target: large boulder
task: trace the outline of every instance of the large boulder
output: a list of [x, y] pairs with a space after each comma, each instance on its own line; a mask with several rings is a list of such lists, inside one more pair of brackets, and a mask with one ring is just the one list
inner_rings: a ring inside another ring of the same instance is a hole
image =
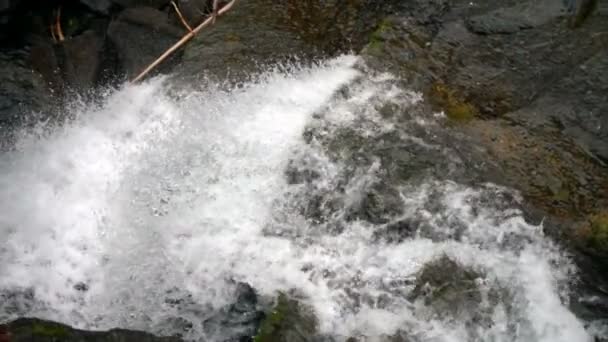
[[[110, 40], [117, 50], [121, 66], [128, 77], [135, 76], [181, 38], [185, 34], [183, 30], [172, 25], [168, 20], [167, 14], [152, 7], [137, 7], [126, 9], [114, 20], [110, 24], [108, 30], [108, 35]], [[174, 54], [170, 60], [162, 64], [161, 68], [166, 67], [176, 60], [179, 54]]]
[[95, 32], [90, 30], [65, 42], [62, 46], [65, 54], [65, 61], [64, 65], [65, 80], [69, 86], [81, 92], [84, 92], [94, 87], [99, 79], [104, 51], [104, 40]]

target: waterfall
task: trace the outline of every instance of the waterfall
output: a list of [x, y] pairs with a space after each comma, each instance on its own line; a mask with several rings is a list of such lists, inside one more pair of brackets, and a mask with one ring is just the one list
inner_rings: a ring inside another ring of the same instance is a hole
[[[372, 76], [363, 71], [356, 56], [344, 56], [310, 66], [271, 70], [244, 84], [227, 88], [209, 84], [194, 90], [173, 89], [168, 78], [158, 78], [139, 85], [128, 85], [104, 97], [101, 104], [74, 104], [65, 108], [69, 123], [22, 132], [14, 149], [0, 155], [0, 237], [0, 293], [11, 293], [11, 300], [0, 305], [0, 322], [26, 315], [56, 320], [87, 329], [131, 328], [160, 333], [172, 332], [170, 320], [176, 317], [192, 322], [233, 302], [236, 281], [250, 284], [260, 295], [273, 296], [279, 291], [297, 290], [318, 318], [320, 332], [340, 339], [351, 336], [381, 337], [405, 328], [419, 341], [584, 341], [590, 340], [582, 323], [567, 307], [568, 282], [576, 271], [566, 254], [542, 235], [542, 227], [527, 223], [517, 207], [518, 195], [512, 190], [489, 184], [474, 188], [448, 180], [427, 179], [419, 183], [397, 185], [401, 213], [380, 224], [348, 217], [359, 206], [366, 190], [380, 182], [381, 167], [378, 161], [363, 169], [331, 156], [322, 140], [348, 128], [365, 135], [378, 135], [395, 129], [378, 111], [378, 102], [391, 100], [406, 108], [421, 100], [421, 96], [396, 86], [388, 75]], [[482, 296], [477, 301], [480, 320], [441, 316], [410, 295], [418, 290], [415, 280], [425, 266], [445, 256], [477, 272], [474, 281]], [[396, 241], [377, 239], [378, 232], [404, 220], [419, 228], [415, 235]], [[300, 210], [315, 198], [335, 200], [337, 208], [315, 221]], [[186, 294], [206, 312], [184, 312], [166, 304], [165, 297], [174, 290]], [[288, 181], [289, 168], [310, 170], [315, 175], [306, 182]], [[192, 339], [215, 338], [196, 323], [185, 337]], [[410, 135], [411, 140], [430, 149], [429, 143]], [[313, 137], [305, 138], [308, 129], [317, 130]]]

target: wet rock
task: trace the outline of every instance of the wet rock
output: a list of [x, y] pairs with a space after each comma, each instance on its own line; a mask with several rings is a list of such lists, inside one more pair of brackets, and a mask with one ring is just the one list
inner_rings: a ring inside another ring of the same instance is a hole
[[204, 75], [209, 75], [223, 79], [227, 78], [237, 80], [247, 79], [256, 72], [261, 71], [262, 66], [273, 62], [290, 60], [294, 55], [300, 55], [312, 49], [295, 34], [277, 26], [277, 18], [272, 12], [273, 6], [282, 6], [278, 3], [265, 0], [240, 1], [236, 6], [218, 20], [215, 25], [205, 30], [203, 34], [198, 35], [185, 47], [183, 60], [178, 69], [179, 76], [187, 79]]
[[579, 5], [574, 10], [574, 14], [570, 17], [569, 23], [570, 27], [575, 28], [580, 27], [591, 14], [598, 9], [599, 5], [599, 0], [581, 0], [575, 2]]
[[47, 342], [58, 341], [73, 342], [88, 341], [111, 342], [141, 341], [144, 342], [177, 342], [182, 341], [177, 337], [157, 337], [147, 333], [120, 329], [116, 329], [103, 332], [97, 331], [94, 332], [75, 329], [63, 324], [37, 319], [22, 318], [2, 326], [10, 335], [10, 342]]
[[229, 306], [221, 310], [214, 316], [208, 319], [203, 322], [203, 327], [208, 336], [222, 336], [223, 340], [228, 342], [244, 341], [248, 341], [254, 336], [264, 317], [264, 313], [258, 309], [258, 299], [254, 289], [247, 284], [240, 282], [237, 286], [235, 295], [236, 301]]
[[507, 292], [499, 288], [490, 287], [484, 283], [484, 275], [478, 271], [462, 265], [445, 255], [425, 265], [417, 275], [415, 288], [409, 294], [409, 299], [415, 303], [416, 307], [415, 311], [417, 316], [448, 321], [464, 322], [470, 340], [478, 340], [479, 326], [489, 327], [493, 325], [492, 314], [499, 304], [505, 306], [508, 313], [511, 300]]
[[[120, 63], [127, 76], [132, 77], [136, 75], [163, 53], [183, 36], [183, 31], [169, 23], [167, 14], [151, 7], [137, 7], [126, 9], [114, 20], [110, 24], [108, 28], [108, 36], [118, 52]], [[179, 53], [162, 64], [161, 69], [157, 69], [156, 72], [166, 71], [171, 65], [171, 64], [179, 59]]]
[[442, 315], [458, 315], [465, 311], [469, 311], [470, 307], [480, 305], [482, 298], [478, 285], [478, 280], [482, 277], [480, 273], [466, 267], [462, 266], [445, 255], [440, 258], [426, 265], [418, 275], [416, 279], [416, 285], [414, 289], [411, 293], [412, 299], [423, 299], [424, 305], [431, 308], [436, 313]]
[[3, 12], [9, 10], [11, 7], [11, 1], [9, 0], [0, 0], [0, 12]]
[[141, 7], [149, 7], [159, 9], [164, 6], [168, 5], [170, 1], [164, 0], [110, 0], [114, 3], [118, 4], [124, 8]]
[[400, 243], [407, 239], [415, 238], [418, 230], [418, 224], [412, 220], [408, 219], [403, 219], [396, 222], [392, 222], [387, 224], [383, 227], [375, 231], [373, 235], [375, 241], [383, 241], [387, 243]]
[[272, 310], [267, 314], [254, 338], [254, 342], [311, 342], [316, 341], [317, 327], [316, 319], [310, 309], [305, 306], [301, 303], [285, 294], [281, 293], [277, 298], [276, 302]]
[[212, 1], [204, 0], [181, 0], [176, 2], [182, 14], [191, 27], [198, 25], [204, 18], [207, 14], [211, 12], [212, 8]]
[[84, 32], [84, 33], [64, 42], [63, 47], [65, 54], [65, 79], [68, 85], [81, 92], [89, 90], [97, 84], [101, 72], [102, 62], [102, 55], [104, 52], [104, 44], [103, 40], [98, 34], [91, 30]]
[[[35, 120], [35, 118], [26, 116], [32, 111], [38, 111], [48, 108], [52, 102], [49, 95], [47, 86], [42, 77], [29, 66], [27, 52], [23, 51], [17, 51], [6, 53], [0, 53], [0, 134], [7, 135], [11, 129], [21, 126]], [[8, 137], [3, 135], [0, 140], [5, 141]]]
[[100, 14], [104, 15], [108, 15], [110, 14], [110, 10], [113, 6], [113, 2], [110, 0], [80, 0], [80, 2], [92, 10]]
[[503, 34], [513, 33], [524, 29], [528, 29], [539, 26], [566, 14], [568, 10], [563, 1], [547, 0], [537, 0], [521, 3], [510, 7], [502, 8], [480, 15], [470, 18], [467, 22], [468, 26], [473, 32], [483, 34], [494, 34], [498, 33]]
[[600, 257], [608, 257], [608, 211], [603, 211], [593, 215], [591, 215], [586, 222], [582, 223], [577, 229], [575, 237], [580, 246], [589, 252]]
[[378, 183], [368, 190], [356, 204], [349, 208], [350, 213], [347, 219], [352, 220], [356, 219], [366, 221], [375, 224], [383, 224], [388, 222], [393, 217], [397, 216], [402, 213], [402, 208], [403, 204], [401, 200], [399, 192], [394, 188], [382, 183]]

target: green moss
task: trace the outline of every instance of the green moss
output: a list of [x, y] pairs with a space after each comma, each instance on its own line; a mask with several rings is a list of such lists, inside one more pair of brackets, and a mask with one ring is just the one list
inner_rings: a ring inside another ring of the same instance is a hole
[[604, 253], [608, 253], [608, 211], [592, 216], [590, 223], [590, 229], [588, 239], [589, 244], [595, 249]]
[[453, 89], [451, 89], [446, 85], [442, 83], [437, 83], [432, 86], [428, 95], [430, 102], [444, 111], [447, 117], [455, 121], [468, 121], [478, 116], [479, 112], [475, 106], [461, 98]]
[[380, 22], [377, 28], [370, 36], [369, 42], [365, 49], [367, 51], [372, 53], [376, 53], [381, 52], [384, 45], [386, 39], [385, 34], [393, 29], [393, 25], [389, 19], [385, 19]]
[[271, 341], [276, 332], [280, 330], [285, 317], [289, 308], [289, 301], [284, 293], [280, 293], [277, 302], [275, 306], [268, 316], [264, 320], [259, 328], [258, 333], [254, 338], [254, 342], [266, 342]]
[[32, 326], [32, 334], [35, 335], [48, 337], [59, 338], [63, 338], [69, 335], [68, 330], [64, 326], [56, 324], [49, 324], [37, 323]]
[[316, 329], [317, 326], [316, 319], [309, 309], [296, 300], [289, 298], [285, 293], [280, 293], [273, 309], [266, 317], [261, 324], [257, 334], [254, 338], [254, 342], [308, 342], [315, 341]]

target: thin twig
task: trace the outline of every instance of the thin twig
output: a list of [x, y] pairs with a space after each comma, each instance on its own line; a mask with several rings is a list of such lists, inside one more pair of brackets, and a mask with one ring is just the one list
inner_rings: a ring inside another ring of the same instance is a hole
[[52, 38], [54, 43], [56, 43], [58, 42], [57, 39], [55, 32], [55, 27], [53, 23], [52, 22], [49, 26], [50, 31], [51, 35]]
[[193, 31], [191, 27], [187, 22], [180, 11], [177, 5], [174, 1], [171, 1], [171, 3], [179, 18], [181, 22], [186, 28], [189, 32], [191, 32]]
[[56, 18], [56, 25], [57, 35], [59, 42], [63, 42], [65, 39], [65, 38], [62, 31], [61, 24], [61, 6], [60, 6], [57, 11]]
[[[213, 15], [205, 20], [190, 32], [183, 36], [180, 40], [167, 50], [159, 57], [152, 63], [148, 66], [136, 77], [130, 82], [134, 83], [140, 81], [144, 77], [152, 70], [163, 61], [170, 55], [195, 36], [199, 32], [204, 28], [212, 24], [214, 19]], [[217, 16], [221, 16], [227, 12], [233, 7], [237, 0], [233, 0], [217, 11]]]
[[212, 20], [212, 24], [214, 24], [218, 15], [219, 0], [214, 0], [213, 5]]

